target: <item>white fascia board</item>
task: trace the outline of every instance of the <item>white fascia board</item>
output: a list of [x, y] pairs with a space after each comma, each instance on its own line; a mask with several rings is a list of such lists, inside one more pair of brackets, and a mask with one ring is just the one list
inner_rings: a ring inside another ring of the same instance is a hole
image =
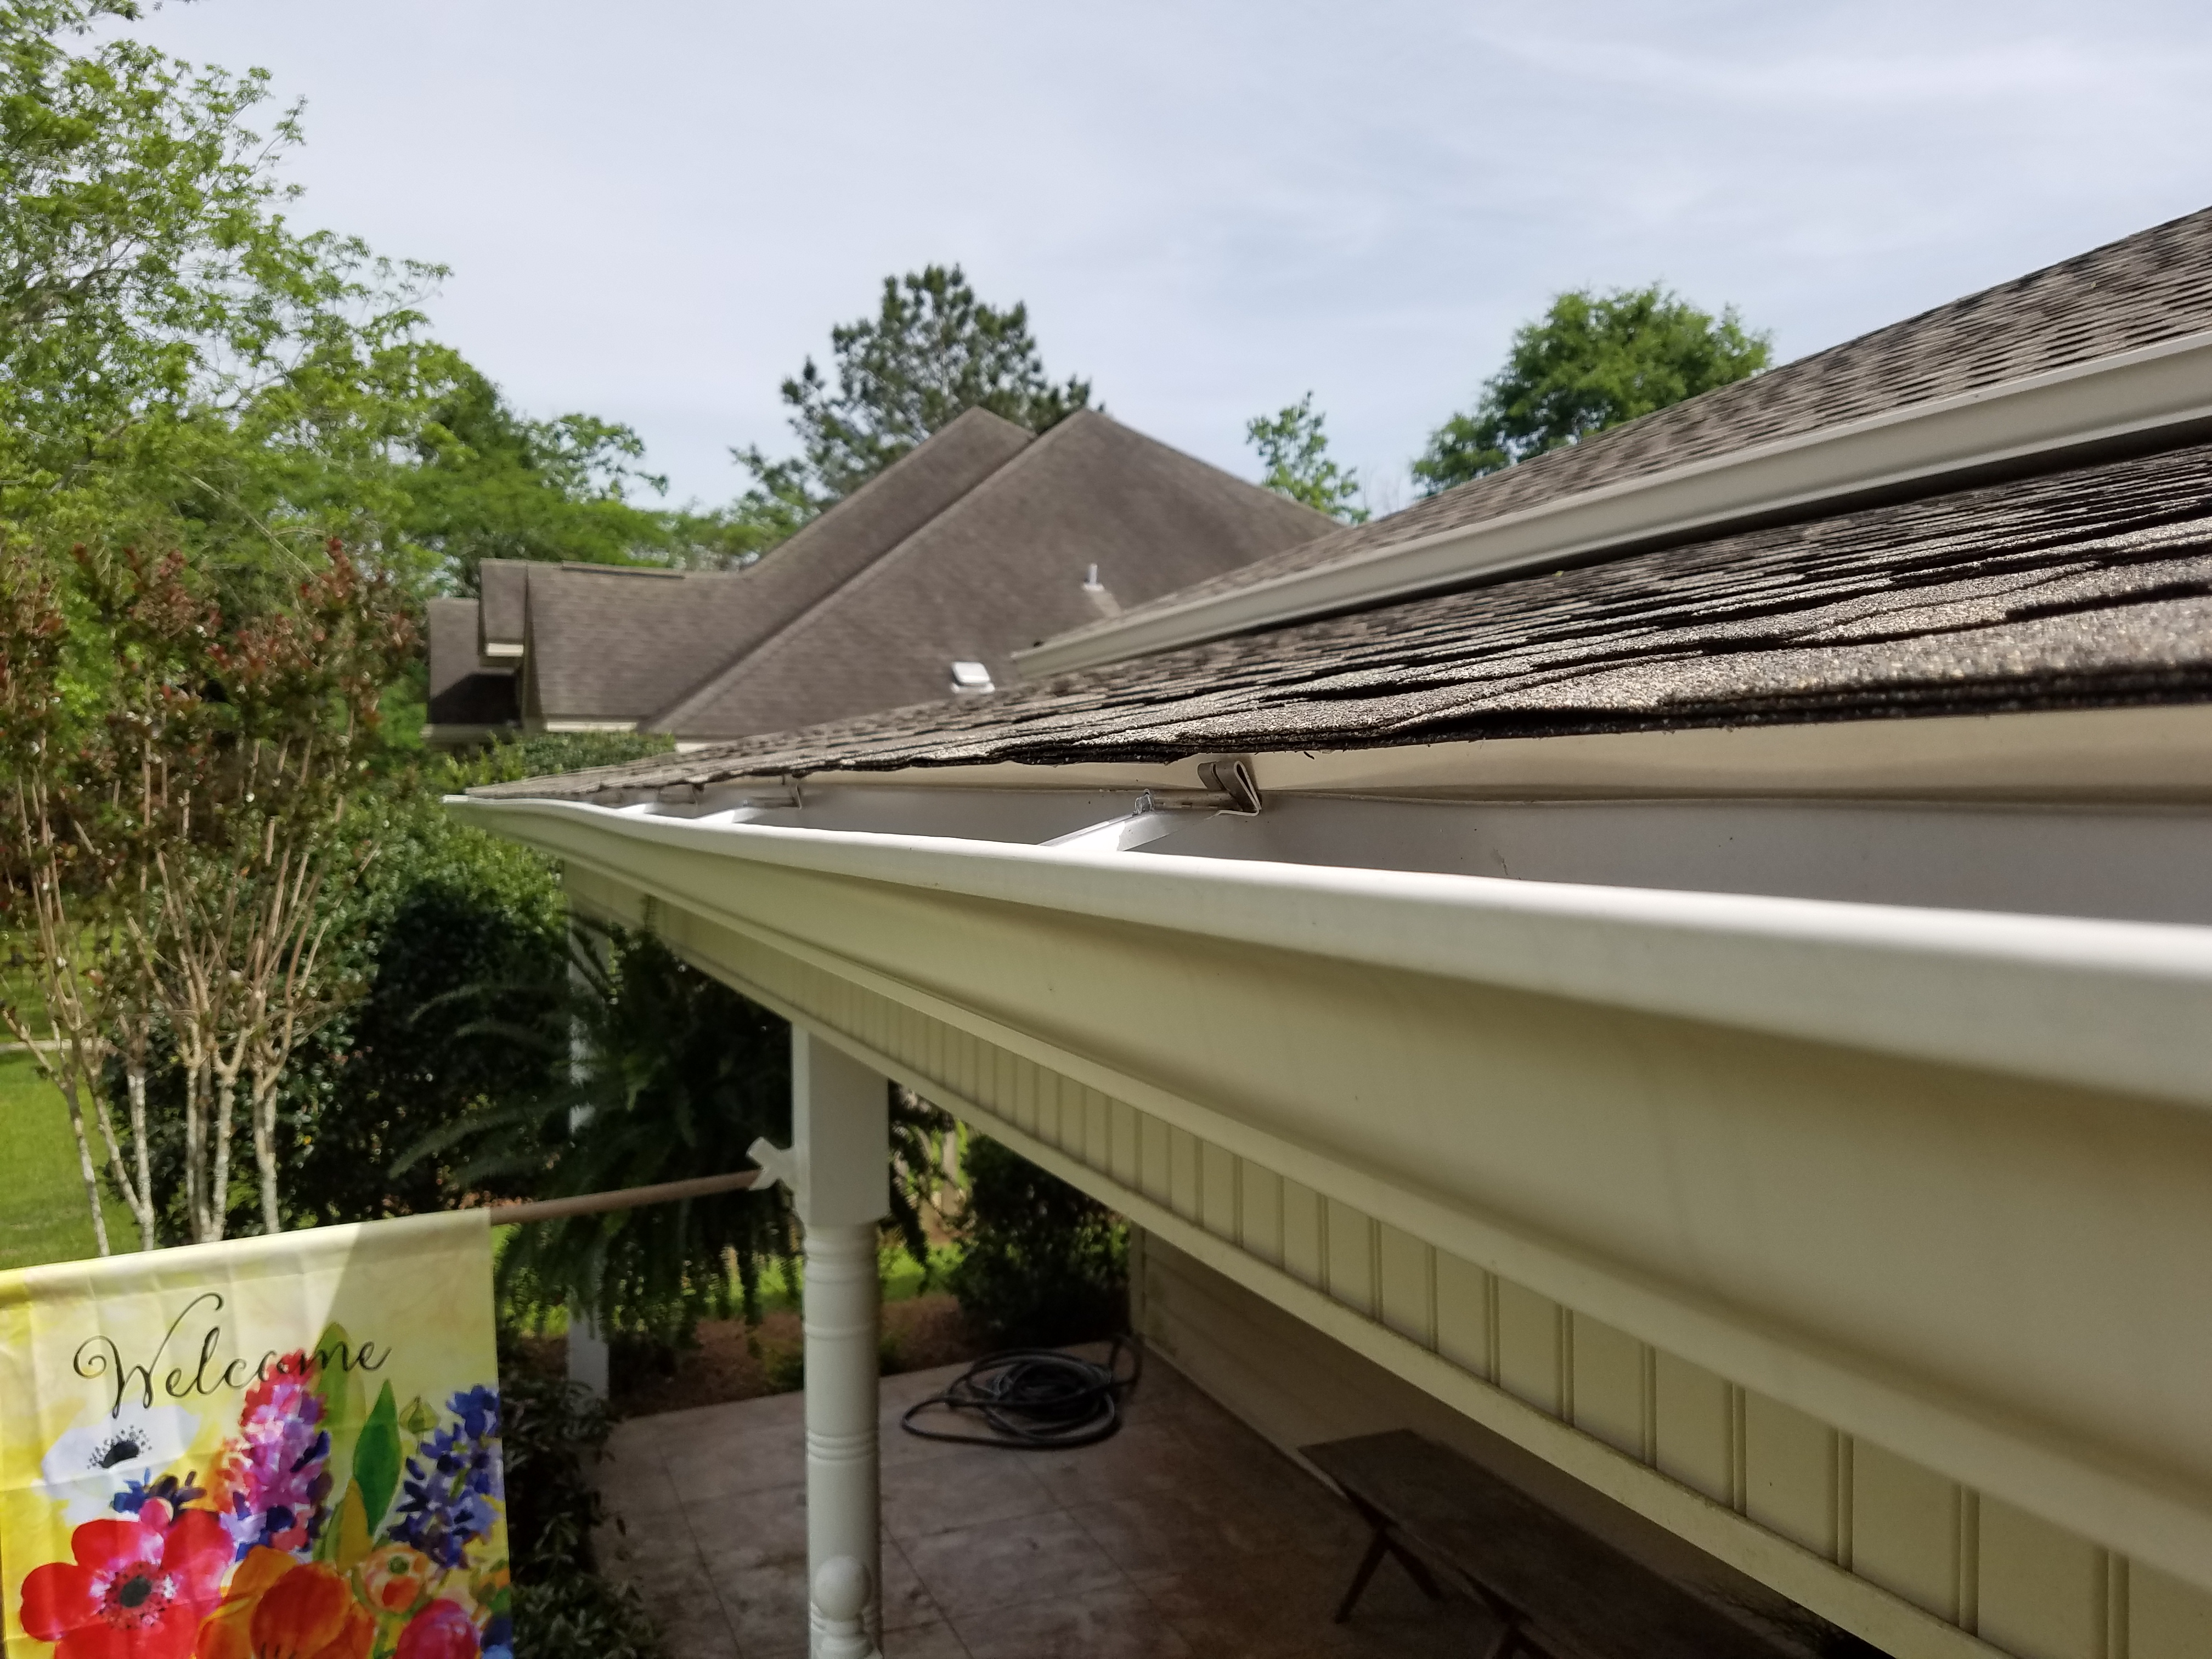
[[1133, 615], [1012, 653], [1022, 677], [1032, 680], [1450, 587], [1471, 580], [1592, 560], [1613, 547], [1632, 548], [1818, 504], [2212, 420], [2212, 332], [2205, 332], [1807, 433], [1540, 503], [1526, 509], [1383, 547], [1369, 555]]
[[1188, 857], [857, 832], [701, 823], [574, 802], [484, 801], [454, 796], [447, 804], [463, 818], [559, 855], [586, 855], [611, 868], [608, 835], [708, 851], [735, 859], [1301, 952], [1973, 1069], [2212, 1108], [2212, 928]]

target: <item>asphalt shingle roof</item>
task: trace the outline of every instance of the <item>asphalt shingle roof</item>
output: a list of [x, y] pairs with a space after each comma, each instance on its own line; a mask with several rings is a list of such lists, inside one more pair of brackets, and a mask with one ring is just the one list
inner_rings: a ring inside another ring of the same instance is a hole
[[983, 697], [929, 704], [612, 769], [489, 787], [495, 797], [580, 796], [611, 783], [639, 787], [730, 778], [1006, 762], [1158, 761], [1204, 753], [1390, 745], [1444, 740], [2212, 699], [2212, 444], [1673, 548], [1102, 667]]
[[[1013, 680], [1012, 651], [1122, 602], [1136, 602], [1325, 532], [1331, 520], [1091, 411], [1077, 413], [1040, 438], [988, 412], [971, 410], [753, 566], [738, 572], [673, 572], [647, 568], [487, 561], [480, 567], [482, 633], [487, 641], [527, 642], [521, 695], [526, 715], [557, 723], [632, 723], [690, 739], [726, 738], [901, 705], [948, 691], [953, 661], [982, 661], [1002, 684]], [[476, 643], [449, 629], [434, 638], [434, 673], [459, 672], [450, 658], [476, 662]], [[1096, 565], [1103, 592], [1085, 592], [1084, 576]]]
[[[1418, 502], [1403, 511], [1235, 568], [1129, 612], [1175, 606], [1298, 572], [1363, 558], [1383, 549], [1613, 483], [1727, 453], [2212, 329], [2212, 208], [2166, 223], [1682, 403]], [[1112, 625], [1103, 623], [1069, 631], [1079, 638]]]
[[[651, 720], [652, 727], [685, 738], [729, 737], [892, 708], [948, 693], [953, 661], [982, 662], [1000, 684], [1016, 680], [1011, 652], [1097, 614], [1103, 604], [1142, 601], [1231, 566], [1311, 539], [1331, 526], [1325, 517], [1180, 453], [1099, 413], [1084, 410], [1058, 423], [873, 558], [854, 561], [835, 585], [820, 580], [825, 553], [793, 543], [744, 576], [743, 593], [774, 625], [752, 627], [726, 654], [730, 664]], [[769, 595], [780, 566], [816, 581], [820, 596], [802, 611]], [[1086, 593], [1083, 578], [1095, 565], [1105, 595]]]

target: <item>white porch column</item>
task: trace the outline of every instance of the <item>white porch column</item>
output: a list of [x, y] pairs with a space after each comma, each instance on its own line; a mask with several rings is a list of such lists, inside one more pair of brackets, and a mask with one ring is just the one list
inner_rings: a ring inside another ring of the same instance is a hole
[[822, 1659], [872, 1653], [874, 1642], [854, 1634], [853, 1576], [848, 1562], [865, 1569], [866, 1597], [860, 1627], [873, 1638], [881, 1626], [878, 1424], [878, 1225], [889, 1211], [888, 1089], [885, 1079], [797, 1027], [793, 1028], [793, 1146], [796, 1207], [805, 1227], [804, 1338], [811, 1650]]

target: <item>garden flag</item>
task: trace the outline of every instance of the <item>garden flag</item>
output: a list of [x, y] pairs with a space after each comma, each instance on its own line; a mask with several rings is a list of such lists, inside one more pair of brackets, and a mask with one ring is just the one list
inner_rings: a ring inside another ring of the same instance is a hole
[[0, 1584], [9, 1659], [513, 1659], [488, 1218], [478, 1209], [0, 1273]]

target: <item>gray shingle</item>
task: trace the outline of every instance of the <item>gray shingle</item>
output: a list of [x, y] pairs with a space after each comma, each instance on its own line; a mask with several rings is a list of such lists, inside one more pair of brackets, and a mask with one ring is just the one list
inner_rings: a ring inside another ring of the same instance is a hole
[[[752, 627], [730, 664], [652, 720], [653, 727], [688, 739], [732, 737], [888, 708], [946, 694], [954, 660], [981, 661], [1001, 685], [1015, 680], [1011, 652], [1095, 614], [1100, 600], [1082, 587], [1089, 566], [1116, 602], [1133, 603], [1314, 537], [1331, 526], [1322, 516], [1159, 443], [1097, 412], [1083, 411], [1060, 422], [877, 557], [849, 562], [843, 579], [799, 612], [780, 599], [760, 608], [775, 625]], [[747, 593], [761, 592], [781, 565], [805, 572], [829, 562], [796, 539], [746, 576]], [[872, 489], [904, 471], [912, 457], [869, 486]]]
[[[1117, 664], [988, 696], [928, 705], [698, 751], [606, 774], [636, 784], [994, 762], [1157, 761], [1210, 752], [1390, 745], [1442, 740], [2212, 699], [2212, 444], [1751, 532]], [[603, 779], [585, 774], [489, 791], [520, 796], [586, 793]]]
[[478, 601], [466, 598], [431, 599], [427, 606], [428, 674], [426, 717], [430, 725], [447, 726], [502, 726], [517, 720], [515, 678], [511, 669], [484, 669], [478, 659]]
[[484, 560], [478, 567], [480, 603], [478, 649], [495, 644], [520, 646], [524, 637], [526, 582], [531, 563], [526, 561]]

